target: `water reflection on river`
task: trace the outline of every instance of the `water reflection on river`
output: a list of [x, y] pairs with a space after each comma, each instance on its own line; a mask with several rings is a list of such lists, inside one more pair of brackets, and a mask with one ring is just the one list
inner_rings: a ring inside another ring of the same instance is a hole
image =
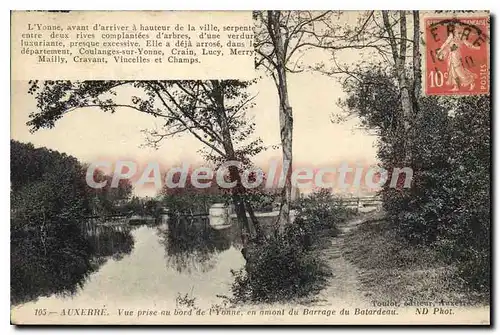
[[204, 304], [220, 303], [221, 299], [216, 295], [228, 295], [232, 281], [230, 269], [240, 269], [245, 263], [236, 240], [236, 229], [231, 228], [220, 231], [214, 230], [205, 222], [197, 220], [184, 220], [175, 222], [164, 223], [157, 226], [140, 226], [132, 227], [124, 224], [106, 227], [95, 227], [87, 231], [87, 237], [92, 247], [94, 256], [93, 261], [98, 267], [77, 290], [75, 294], [68, 296], [53, 295], [49, 297], [41, 297], [37, 300], [14, 307], [18, 309], [46, 308], [49, 304], [52, 308], [65, 308], [89, 304], [93, 306], [105, 304], [121, 305], [132, 307], [136, 304], [149, 305], [163, 304], [168, 301], [174, 303], [178, 294], [191, 294]]

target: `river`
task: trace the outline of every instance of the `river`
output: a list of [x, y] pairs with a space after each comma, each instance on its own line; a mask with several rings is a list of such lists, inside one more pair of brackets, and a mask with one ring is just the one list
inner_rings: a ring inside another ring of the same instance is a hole
[[233, 227], [222, 230], [214, 230], [205, 222], [184, 220], [175, 222], [164, 222], [156, 226], [132, 226], [121, 224], [110, 226], [96, 226], [86, 232], [87, 238], [95, 251], [93, 258], [96, 268], [72, 294], [57, 293], [12, 307], [14, 312], [31, 313], [38, 308], [48, 308], [55, 311], [65, 308], [73, 308], [77, 306], [95, 307], [100, 306], [126, 306], [133, 307], [146, 304], [150, 306], [169, 305], [174, 306], [179, 296], [195, 297], [197, 304], [201, 302], [205, 305], [220, 304], [222, 299], [217, 295], [229, 295], [233, 278], [230, 271], [239, 269], [245, 264], [237, 240], [237, 229]]

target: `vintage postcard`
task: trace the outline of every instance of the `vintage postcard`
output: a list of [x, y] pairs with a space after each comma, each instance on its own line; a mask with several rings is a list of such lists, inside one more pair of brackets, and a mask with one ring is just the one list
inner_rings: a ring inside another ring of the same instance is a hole
[[17, 325], [271, 325], [490, 325], [491, 230], [490, 15], [488, 11], [287, 11], [11, 11], [11, 230], [10, 281], [11, 323]]

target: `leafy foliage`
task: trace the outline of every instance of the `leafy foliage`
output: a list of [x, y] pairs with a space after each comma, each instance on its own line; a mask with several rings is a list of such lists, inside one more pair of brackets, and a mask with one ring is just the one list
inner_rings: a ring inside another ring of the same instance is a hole
[[261, 302], [287, 301], [291, 299], [306, 296], [319, 291], [323, 286], [326, 277], [330, 274], [325, 266], [315, 253], [310, 250], [308, 243], [299, 243], [301, 233], [296, 225], [287, 225], [284, 234], [276, 234], [267, 239], [257, 246], [252, 247], [248, 255], [246, 268], [238, 271], [232, 271], [235, 280], [232, 287], [233, 297], [234, 302], [244, 302], [248, 301]]
[[379, 135], [378, 154], [383, 166], [391, 173], [392, 169], [403, 165], [401, 139], [408, 136], [412, 138], [412, 159], [413, 179], [410, 189], [384, 187], [382, 194], [386, 211], [399, 236], [409, 243], [440, 248], [443, 259], [457, 266], [456, 274], [466, 289], [476, 290], [487, 293], [489, 289], [490, 257], [490, 142], [490, 99], [486, 96], [451, 98], [421, 97], [418, 101], [418, 113], [412, 123], [412, 134], [405, 133], [400, 125], [401, 114], [397, 85], [389, 74], [376, 70], [367, 70], [361, 78], [361, 82], [347, 81], [344, 87], [349, 96], [342, 104], [352, 113], [361, 117], [365, 126], [376, 130]]
[[75, 158], [46, 149], [36, 149], [31, 145], [11, 141], [11, 201], [11, 301], [17, 302], [56, 292], [72, 292], [81, 284], [92, 269], [90, 258], [91, 249], [85, 239], [81, 228], [82, 216], [90, 212], [89, 202], [83, 168]]
[[326, 230], [329, 231], [332, 236], [336, 236], [338, 233], [338, 229], [337, 225], [350, 217], [354, 212], [342, 205], [341, 199], [337, 199], [331, 192], [329, 189], [318, 189], [305, 197], [298, 199], [294, 205], [298, 211], [297, 224], [306, 227], [312, 232], [321, 232]]
[[451, 123], [453, 131], [450, 137], [450, 177], [444, 180], [443, 188], [448, 192], [445, 204], [447, 224], [441, 227], [439, 243], [447, 256], [458, 260], [458, 276], [463, 280], [466, 287], [481, 292], [488, 292], [490, 287], [491, 221], [491, 177], [490, 173], [491, 165], [491, 146], [490, 142], [491, 136], [490, 114], [491, 108], [489, 97], [482, 96], [468, 98], [460, 102]]
[[329, 238], [338, 234], [337, 224], [345, 220], [351, 214], [334, 197], [329, 190], [321, 189], [299, 200], [295, 207], [300, 209], [298, 215], [293, 224], [286, 226], [283, 234], [275, 234], [268, 237], [256, 245], [250, 245], [248, 250], [243, 251], [247, 259], [247, 266], [243, 269], [233, 272], [235, 279], [232, 289], [235, 302], [248, 301], [261, 302], [285, 301], [316, 293], [322, 288], [330, 272], [319, 256], [321, 236]]
[[[115, 209], [114, 202], [131, 193], [130, 183], [122, 183], [118, 189], [105, 188], [96, 190], [86, 185], [86, 167], [73, 157], [45, 148], [36, 148], [31, 144], [26, 144], [11, 140], [11, 300], [14, 304], [34, 299], [44, 295], [73, 293], [104, 258], [112, 256], [118, 258], [132, 250], [133, 240], [129, 232], [120, 232], [108, 227], [99, 233], [85, 234], [86, 229], [96, 229], [95, 225], [89, 225], [87, 217], [96, 213], [103, 215], [110, 213]], [[97, 172], [96, 179], [110, 179], [110, 177]]]
[[[129, 199], [132, 194], [132, 185], [129, 179], [120, 179], [117, 187], [111, 187], [112, 176], [106, 175], [99, 170], [94, 170], [94, 181], [99, 183], [100, 182], [107, 181], [103, 188], [89, 188], [88, 191], [91, 202], [92, 211], [94, 215], [100, 215], [102, 216], [120, 214], [124, 214], [131, 209], [129, 203], [130, 203]], [[126, 201], [125, 205], [121, 204]]]

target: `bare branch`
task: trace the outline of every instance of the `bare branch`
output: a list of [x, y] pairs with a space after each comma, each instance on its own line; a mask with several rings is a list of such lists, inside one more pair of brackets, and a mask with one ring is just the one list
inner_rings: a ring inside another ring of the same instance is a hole
[[[165, 107], [169, 110], [183, 126], [194, 136], [200, 141], [212, 149], [224, 158], [226, 154], [219, 149], [213, 144], [209, 142], [202, 138], [199, 134], [194, 131], [194, 128], [188, 126], [181, 116], [178, 115], [170, 106], [163, 97], [158, 89], [151, 85], [151, 88], [156, 94]], [[175, 100], [171, 100], [182, 113], [182, 109]], [[170, 100], [171, 96], [167, 90], [162, 90], [168, 95]]]
[[[401, 11], [400, 12], [400, 36], [406, 38], [407, 32], [405, 11], [403, 10]], [[399, 55], [400, 59], [400, 65], [404, 66], [406, 59], [406, 49], [407, 51], [406, 41], [401, 41], [400, 44], [400, 51]]]
[[395, 39], [393, 31], [389, 21], [388, 12], [386, 11], [382, 11], [384, 25], [389, 36], [389, 40], [392, 52], [393, 58], [395, 64], [398, 64], [398, 58], [399, 58]]

